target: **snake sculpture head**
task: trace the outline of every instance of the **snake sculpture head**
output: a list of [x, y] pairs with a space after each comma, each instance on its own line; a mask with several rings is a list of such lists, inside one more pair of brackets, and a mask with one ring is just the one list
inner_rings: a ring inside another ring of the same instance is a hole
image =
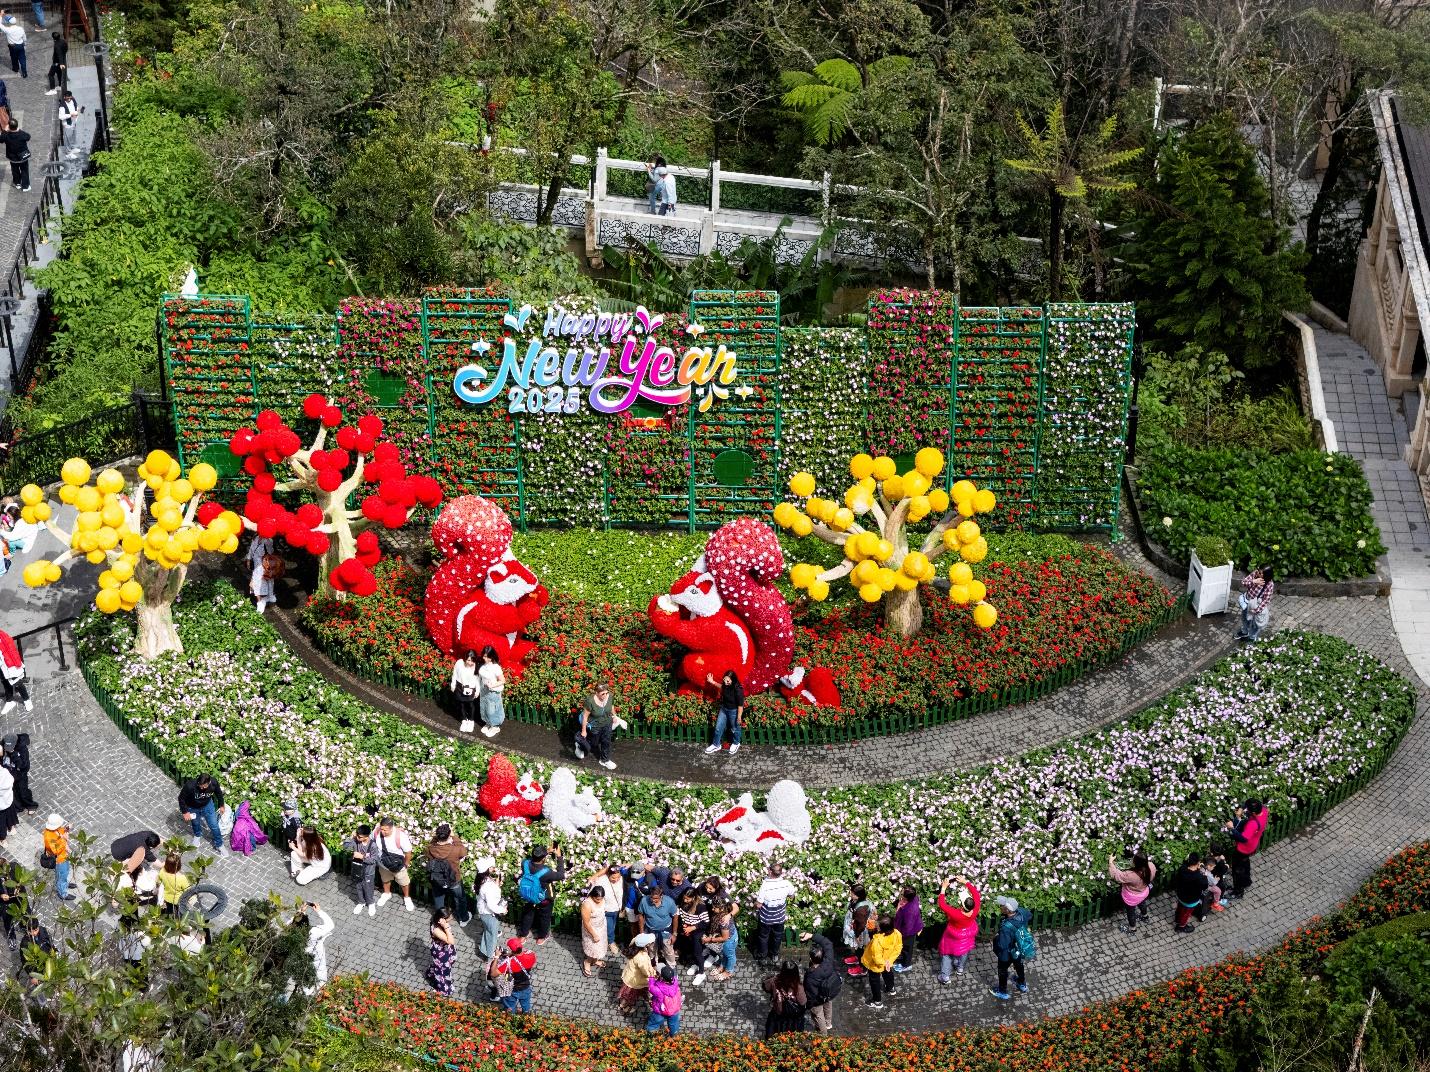
[[479, 653], [491, 645], [508, 676], [519, 677], [535, 644], [521, 634], [537, 619], [549, 600], [548, 592], [511, 552], [512, 524], [500, 507], [479, 496], [469, 495], [451, 501], [432, 526], [432, 538], [443, 559], [425, 590], [424, 609], [428, 633], [443, 652], [454, 659], [469, 650]]
[[747, 518], [725, 524], [713, 533], [691, 571], [677, 581], [669, 593], [653, 598], [647, 612], [655, 630], [690, 650], [680, 662], [681, 693], [710, 695], [707, 674], [719, 682], [727, 670], [734, 670], [748, 695], [763, 692], [789, 671], [793, 653], [793, 624], [790, 609], [774, 583], [784, 569], [784, 559], [772, 528]]

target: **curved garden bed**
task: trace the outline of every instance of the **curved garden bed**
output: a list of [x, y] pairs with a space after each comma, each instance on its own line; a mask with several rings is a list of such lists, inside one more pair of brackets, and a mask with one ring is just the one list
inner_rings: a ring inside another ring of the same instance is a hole
[[[1393, 856], [1339, 909], [1293, 932], [1268, 951], [1186, 971], [1174, 979], [1065, 1016], [999, 1027], [861, 1037], [782, 1035], [768, 1042], [726, 1035], [678, 1035], [675, 1039], [543, 1015], [509, 1016], [489, 1003], [475, 1004], [345, 975], [327, 985], [319, 1004], [329, 1023], [460, 1072], [576, 1072], [648, 1072], [676, 1068], [691, 1072], [968, 1072], [1108, 1072], [1246, 1067], [1247, 1056], [1261, 1054], [1268, 1027], [1276, 1027], [1275, 1042], [1285, 1045], [1304, 1024], [1332, 1024], [1314, 1048], [1326, 1067], [1345, 1068], [1370, 984], [1365, 964], [1383, 968], [1388, 950], [1415, 953], [1412, 915], [1430, 910], [1430, 844], [1420, 844]], [[1409, 998], [1383, 993], [1373, 1032], [1367, 1035], [1368, 1067], [1384, 1067], [1374, 1059], [1405, 1058], [1414, 1048], [1420, 1014]], [[1357, 945], [1368, 954], [1358, 966], [1347, 954]], [[1384, 988], [1383, 973], [1370, 977]]]
[[[851, 879], [864, 880], [877, 903], [890, 903], [899, 884], [962, 871], [981, 885], [1011, 892], [1037, 911], [1040, 925], [1067, 925], [1098, 916], [1106, 906], [1105, 856], [1142, 844], [1162, 867], [1205, 843], [1236, 801], [1253, 794], [1268, 800], [1273, 816], [1272, 837], [1283, 836], [1356, 790], [1377, 773], [1414, 717], [1411, 683], [1347, 643], [1317, 634], [1282, 634], [1229, 657], [1172, 695], [1114, 726], [960, 774], [917, 781], [811, 791], [812, 838], [784, 858], [799, 891], [791, 915], [794, 926], [821, 926]], [[332, 843], [380, 809], [419, 834], [440, 820], [450, 820], [478, 855], [492, 855], [510, 869], [531, 841], [549, 839], [540, 827], [486, 821], [476, 803], [491, 750], [450, 739], [369, 708], [305, 667], [231, 587], [193, 590], [175, 615], [188, 654], [147, 663], [128, 654], [133, 623], [91, 614], [76, 630], [86, 678], [111, 717], [174, 777], [216, 769], [234, 800], [249, 798], [260, 820], [275, 820], [281, 799], [294, 796]], [[707, 831], [731, 800], [723, 790], [579, 775], [594, 786], [611, 818], [568, 842], [577, 869], [652, 855], [685, 863], [692, 872], [719, 872], [747, 893], [763, 875], [760, 857], [729, 858]], [[558, 916], [571, 916], [575, 904], [568, 894], [558, 901]], [[523, 762], [545, 784], [549, 766]]]
[[[828, 606], [796, 603], [796, 665], [831, 667], [844, 701], [840, 708], [813, 708], [770, 694], [752, 697], [746, 711], [746, 743], [809, 744], [850, 741], [925, 728], [1039, 698], [1120, 657], [1183, 613], [1186, 605], [1148, 576], [1121, 564], [1109, 552], [1063, 537], [993, 536], [993, 554], [980, 573], [1000, 614], [993, 630], [980, 630], [938, 590], [925, 592], [925, 629], [907, 642], [881, 633], [877, 608], [852, 601]], [[674, 694], [674, 672], [681, 649], [654, 632], [646, 619], [646, 603], [698, 555], [703, 538], [663, 539], [662, 545], [686, 550], [684, 564], [655, 564], [659, 588], [617, 578], [623, 598], [607, 596], [589, 579], [611, 560], [605, 549], [573, 568], [569, 553], [530, 564], [553, 591], [552, 603], [529, 634], [539, 643], [523, 677], [507, 687], [507, 717], [540, 725], [564, 726], [598, 678], [618, 682], [618, 698], [636, 736], [682, 742], [704, 741], [709, 734], [710, 701]], [[450, 664], [428, 639], [423, 621], [424, 574], [399, 562], [378, 569], [379, 592], [363, 600], [311, 602], [301, 618], [318, 648], [345, 671], [429, 699], [447, 702]], [[577, 537], [570, 534], [527, 534], [517, 552], [524, 559]], [[640, 548], [645, 542], [628, 534], [610, 534]]]

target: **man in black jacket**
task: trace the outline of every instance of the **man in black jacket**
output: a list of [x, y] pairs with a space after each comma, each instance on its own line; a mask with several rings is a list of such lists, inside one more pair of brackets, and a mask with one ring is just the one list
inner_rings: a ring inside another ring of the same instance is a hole
[[203, 838], [203, 826], [207, 826], [210, 840], [215, 850], [222, 856], [223, 846], [219, 815], [225, 808], [222, 790], [217, 780], [205, 771], [182, 785], [178, 800], [183, 819], [191, 824], [192, 834], [197, 845]]
[[52, 32], [53, 47], [51, 64], [47, 74], [48, 89], [46, 95], [54, 95], [67, 88], [67, 42], [61, 32]]
[[25, 191], [30, 190], [29, 165], [30, 151], [28, 146], [30, 134], [20, 129], [19, 121], [12, 117], [5, 132], [0, 133], [0, 140], [5, 144], [5, 156], [11, 167], [14, 186]]
[[114, 860], [122, 862], [125, 873], [131, 872], [142, 863], [154, 863], [157, 857], [155, 851], [161, 842], [161, 837], [157, 832], [150, 830], [143, 830], [120, 837], [111, 843], [111, 854]]
[[825, 1033], [831, 1032], [833, 1027], [832, 1011], [834, 999], [842, 988], [842, 981], [831, 940], [822, 934], [811, 935], [810, 965], [805, 974], [804, 983], [809, 1015], [818, 1029]]
[[1198, 853], [1191, 853], [1172, 879], [1172, 885], [1177, 901], [1174, 930], [1179, 933], [1191, 933], [1196, 929], [1190, 921], [1194, 913], [1199, 922], [1205, 918], [1206, 909], [1203, 905], [1203, 894], [1209, 886], [1209, 876], [1201, 869], [1201, 859]]
[[14, 780], [13, 792], [16, 805], [30, 813], [37, 812], [37, 804], [33, 797], [29, 782], [30, 763], [29, 746], [29, 735], [24, 733], [6, 735], [3, 739], [3, 756], [0, 761], [11, 773]]

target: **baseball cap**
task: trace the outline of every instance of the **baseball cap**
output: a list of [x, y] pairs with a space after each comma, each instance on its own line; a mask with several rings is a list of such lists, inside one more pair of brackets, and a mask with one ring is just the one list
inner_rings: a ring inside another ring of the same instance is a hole
[[1019, 907], [1019, 903], [1015, 898], [1008, 896], [1000, 896], [996, 899], [996, 903], [1002, 908], [1010, 912], [1016, 912]]
[[654, 944], [656, 939], [654, 934], [650, 932], [644, 932], [635, 936], [633, 943], [636, 947], [641, 948], [647, 947]]

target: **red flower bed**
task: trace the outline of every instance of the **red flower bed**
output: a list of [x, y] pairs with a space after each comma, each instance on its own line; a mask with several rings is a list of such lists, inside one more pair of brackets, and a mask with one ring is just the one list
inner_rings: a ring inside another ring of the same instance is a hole
[[[1072, 667], [1080, 668], [1115, 656], [1136, 632], [1164, 619], [1175, 600], [1149, 576], [1125, 568], [1106, 551], [1089, 548], [1043, 561], [988, 561], [982, 574], [1000, 619], [992, 630], [976, 629], [965, 609], [952, 606], [943, 592], [924, 590], [925, 629], [909, 641], [881, 634], [877, 608], [855, 607], [797, 620], [796, 663], [831, 667], [844, 699], [843, 708], [814, 708], [769, 694], [753, 698], [746, 712], [752, 726], [832, 725], [900, 715], [923, 719], [973, 697], [1014, 701], [1016, 692]], [[643, 610], [556, 595], [531, 634], [539, 645], [523, 677], [508, 688], [509, 701], [574, 711], [596, 680], [610, 680], [625, 710], [652, 724], [706, 724], [709, 704], [674, 694], [673, 673], [680, 649], [651, 630]], [[368, 599], [318, 602], [305, 610], [304, 621], [325, 649], [369, 670], [441, 688], [451, 670], [425, 635], [421, 604], [425, 579], [406, 566], [386, 565], [378, 569], [379, 591]]]
[[[639, 1072], [676, 1067], [688, 1072], [1124, 1072], [1128, 1069], [1215, 1067], [1211, 1051], [1244, 1036], [1251, 1026], [1257, 992], [1283, 971], [1312, 975], [1334, 946], [1363, 928], [1430, 908], [1430, 844], [1421, 844], [1392, 857], [1337, 913], [1288, 934], [1280, 944], [1260, 957], [1236, 956], [1212, 966], [1185, 971], [1172, 981], [1093, 1005], [1074, 1015], [997, 1028], [851, 1038], [788, 1034], [770, 1042], [723, 1035], [681, 1035], [673, 1039], [541, 1015], [511, 1016], [490, 1004], [474, 1005], [383, 983], [342, 976], [327, 986], [319, 1003], [323, 1014], [334, 1024], [363, 1035], [371, 1035], [464, 1072], [608, 1072]], [[535, 1001], [539, 1010], [542, 998], [539, 975]]]

